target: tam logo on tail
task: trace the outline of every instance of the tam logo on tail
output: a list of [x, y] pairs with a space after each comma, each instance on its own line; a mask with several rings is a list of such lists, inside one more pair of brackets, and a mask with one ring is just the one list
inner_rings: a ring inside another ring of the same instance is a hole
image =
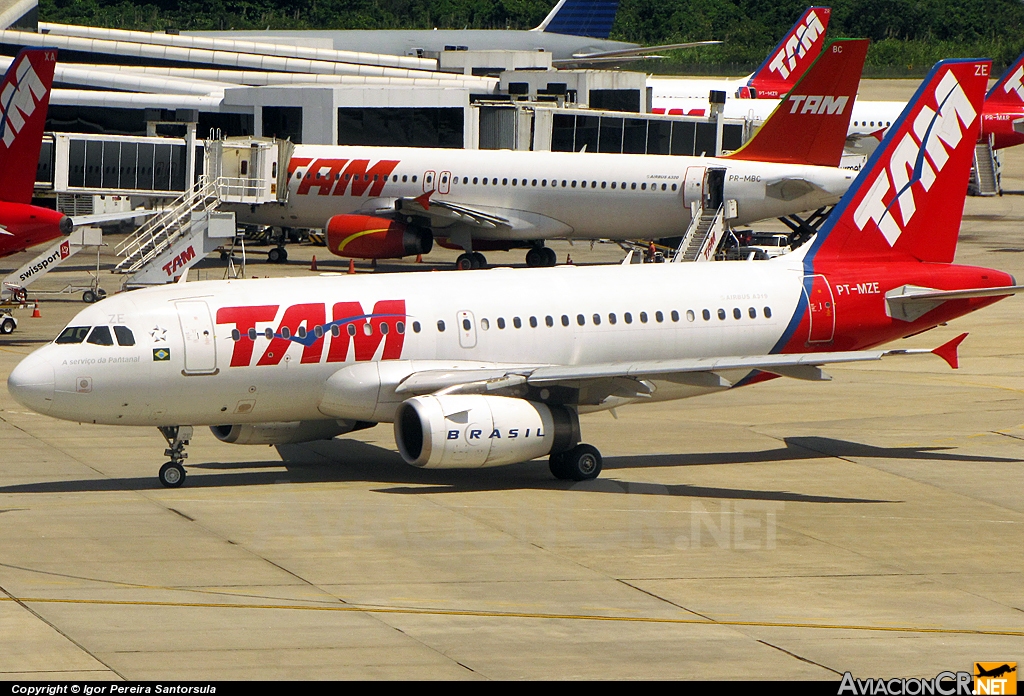
[[862, 231], [869, 222], [874, 222], [890, 245], [894, 246], [918, 208], [918, 197], [924, 195], [914, 191], [928, 192], [950, 158], [950, 152], [958, 146], [965, 134], [977, 120], [978, 112], [971, 103], [953, 72], [949, 70], [942, 77], [929, 100], [934, 106], [923, 104], [908, 130], [904, 132], [889, 158], [854, 212], [854, 222]]
[[812, 7], [806, 16], [805, 22], [796, 24], [782, 47], [775, 55], [769, 63], [769, 69], [777, 73], [784, 81], [795, 70], [799, 62], [815, 45], [819, 38], [824, 38], [825, 28]]
[[0, 83], [0, 175], [0, 201], [27, 204], [31, 202], [57, 56], [56, 50], [22, 49], [14, 59]]
[[1020, 100], [1024, 102], [1024, 84], [1022, 84], [1022, 77], [1024, 77], [1024, 65], [1020, 65], [1007, 79], [1002, 88], [1005, 93], [1010, 94], [1011, 92], [1015, 93]]
[[831, 10], [827, 7], [810, 7], [801, 17], [753, 74], [747, 85], [756, 89], [758, 98], [779, 98], [792, 88], [822, 51]]
[[846, 259], [864, 256], [880, 260], [914, 258], [924, 262], [951, 263], [955, 254], [968, 181], [981, 122], [982, 109], [991, 63], [983, 60], [945, 60], [936, 65], [886, 135], [848, 191], [818, 233], [806, 259]]
[[26, 121], [35, 111], [38, 104], [42, 102], [48, 91], [48, 87], [37, 74], [28, 55], [22, 55], [14, 70], [13, 79], [5, 82], [0, 93], [0, 129], [3, 133], [2, 140], [5, 147], [10, 147], [19, 131], [24, 127]]

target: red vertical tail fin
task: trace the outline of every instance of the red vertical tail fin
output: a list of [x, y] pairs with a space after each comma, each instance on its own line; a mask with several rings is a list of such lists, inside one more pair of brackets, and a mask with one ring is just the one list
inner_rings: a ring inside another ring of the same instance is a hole
[[943, 60], [934, 67], [898, 120], [894, 123], [861, 172], [818, 233], [805, 258], [805, 263], [824, 258], [916, 259], [929, 262], [950, 263], [954, 257], [986, 89], [991, 63], [985, 59]]
[[986, 104], [1007, 104], [1018, 107], [1024, 104], [1024, 54], [1021, 54], [1012, 65], [1008, 68], [991, 89], [986, 96]]
[[24, 49], [18, 53], [0, 84], [0, 200], [26, 204], [31, 202], [56, 60], [56, 50]]
[[778, 98], [790, 91], [821, 52], [825, 42], [825, 36], [830, 17], [831, 8], [827, 7], [809, 7], [782, 39], [748, 81], [748, 85], [756, 89], [758, 97]]
[[838, 167], [840, 163], [869, 42], [865, 39], [844, 39], [831, 42], [750, 140], [741, 148], [728, 156], [735, 159]]

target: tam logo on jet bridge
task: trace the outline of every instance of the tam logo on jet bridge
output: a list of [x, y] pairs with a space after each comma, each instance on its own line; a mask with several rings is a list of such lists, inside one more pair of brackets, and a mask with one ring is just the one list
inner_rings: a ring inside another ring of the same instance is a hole
[[842, 115], [849, 100], [848, 96], [837, 97], [822, 95], [793, 95], [788, 98], [792, 104], [790, 113], [820, 115], [824, 114], [833, 115]]
[[370, 159], [347, 159], [292, 157], [289, 163], [289, 179], [297, 176], [301, 178], [296, 191], [296, 195], [312, 195], [312, 189], [317, 189], [317, 195], [325, 196], [330, 195], [340, 196], [349, 193], [353, 196], [361, 196], [369, 190], [369, 197], [375, 197], [380, 195], [392, 172], [400, 162], [396, 160], [381, 160], [370, 166]]
[[[918, 208], [915, 199], [915, 184], [927, 192], [948, 160], [951, 152], [963, 138], [964, 129], [970, 128], [977, 117], [977, 113], [951, 70], [947, 70], [937, 86], [933, 95], [934, 108], [924, 103], [915, 117], [905, 119], [910, 125], [902, 135], [888, 163], [868, 189], [852, 217], [860, 231], [871, 221], [875, 223], [891, 247], [894, 246]], [[899, 208], [899, 221], [894, 214], [894, 207]]]
[[7, 82], [0, 96], [0, 130], [3, 134], [2, 139], [5, 147], [10, 147], [18, 133], [35, 110], [37, 104], [47, 93], [47, 89], [36, 73], [29, 59], [26, 55], [18, 65], [15, 72], [16, 85]]
[[782, 49], [775, 55], [769, 64], [769, 69], [773, 72], [777, 72], [783, 79], [787, 79], [792, 71], [797, 67], [799, 60], [803, 58], [814, 45], [818, 39], [823, 37], [825, 33], [825, 28], [815, 12], [811, 11], [808, 16], [805, 24], [797, 27], [795, 31], [790, 35]]

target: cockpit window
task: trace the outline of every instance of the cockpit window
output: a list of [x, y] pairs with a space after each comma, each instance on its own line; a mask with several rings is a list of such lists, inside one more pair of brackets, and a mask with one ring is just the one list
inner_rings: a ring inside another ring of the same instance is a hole
[[67, 326], [56, 339], [54, 343], [61, 344], [75, 344], [83, 342], [88, 334], [91, 327], [81, 327]]
[[87, 339], [87, 343], [96, 345], [109, 346], [113, 345], [113, 341], [109, 327], [105, 326], [97, 326], [92, 331]]
[[135, 340], [132, 332], [128, 327], [122, 326], [114, 326], [114, 332], [119, 346], [135, 346]]

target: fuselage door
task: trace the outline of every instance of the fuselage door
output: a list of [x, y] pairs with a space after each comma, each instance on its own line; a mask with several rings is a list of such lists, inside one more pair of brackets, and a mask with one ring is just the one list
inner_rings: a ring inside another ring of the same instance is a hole
[[424, 173], [422, 183], [422, 189], [424, 193], [427, 193], [435, 190], [436, 186], [436, 172], [432, 170], [429, 170]]
[[833, 340], [835, 329], [835, 300], [829, 283], [823, 275], [804, 276], [803, 290], [808, 303], [809, 331], [808, 343], [828, 343]]
[[472, 312], [463, 310], [458, 313], [457, 319], [459, 334], [460, 345], [464, 348], [471, 348], [475, 347], [477, 341], [475, 321]]
[[703, 191], [703, 209], [710, 211], [714, 211], [721, 207], [724, 201], [724, 186], [726, 175], [726, 169], [722, 168], [709, 168], [706, 172], [704, 180]]
[[688, 167], [685, 174], [684, 189], [684, 204], [688, 207], [695, 202], [700, 203], [702, 199], [705, 167]]
[[208, 306], [204, 300], [175, 302], [182, 332], [184, 348], [184, 364], [183, 375], [208, 375], [217, 373], [216, 346], [214, 327]]
[[450, 192], [451, 178], [451, 173], [447, 171], [441, 171], [438, 180], [438, 193], [443, 194], [447, 194]]

